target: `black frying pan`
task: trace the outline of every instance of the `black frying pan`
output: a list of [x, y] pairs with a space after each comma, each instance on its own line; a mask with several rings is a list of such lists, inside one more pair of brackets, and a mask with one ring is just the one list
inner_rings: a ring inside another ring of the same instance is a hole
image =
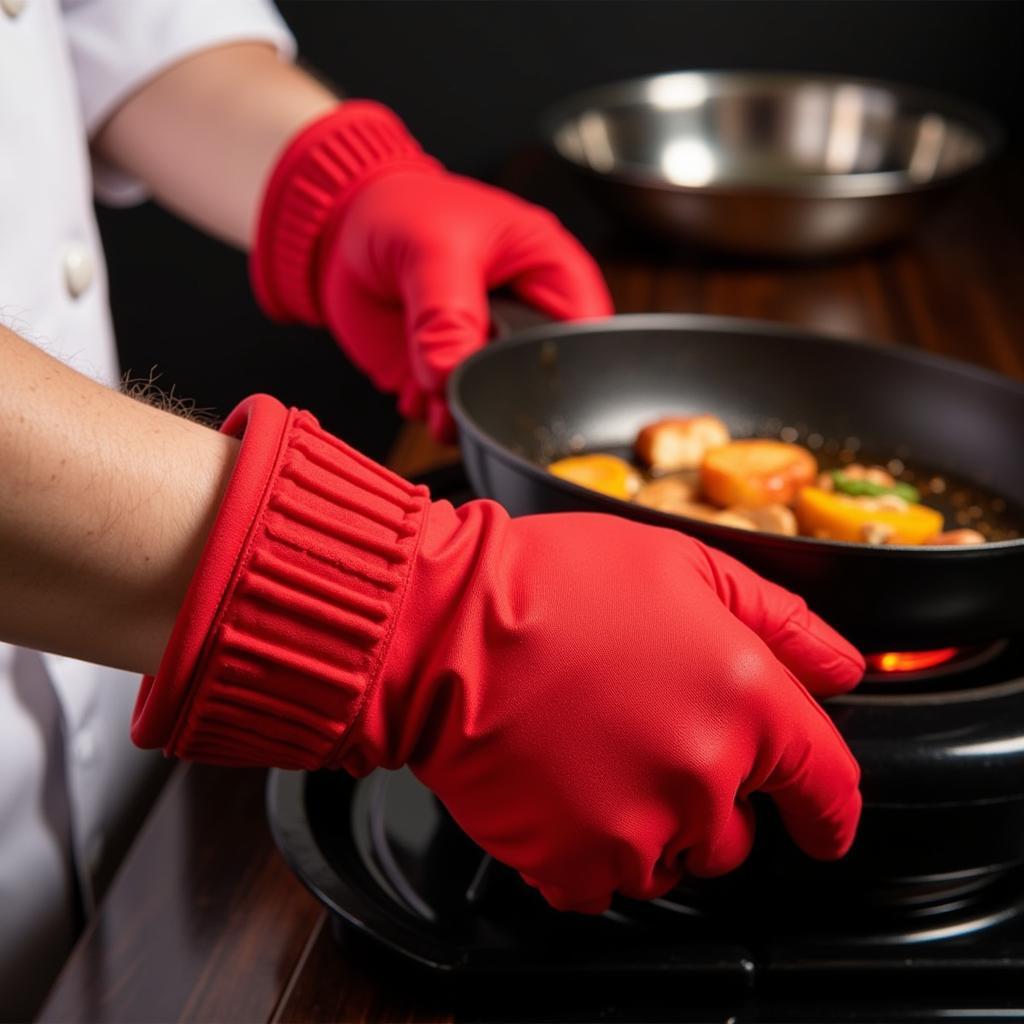
[[464, 362], [452, 376], [449, 391], [468, 474], [477, 493], [497, 500], [514, 515], [574, 510], [607, 512], [688, 533], [735, 556], [765, 576], [803, 595], [813, 609], [866, 651], [927, 649], [972, 644], [1024, 633], [1024, 539], [960, 548], [883, 547], [766, 535], [675, 516], [601, 495], [552, 476], [542, 466], [583, 443], [588, 450], [629, 446], [641, 425], [668, 413], [711, 411], [726, 420], [736, 436], [766, 433], [783, 424], [830, 439], [859, 438], [864, 452], [900, 456], [908, 464], [959, 475], [1024, 510], [1024, 387], [994, 373], [924, 353], [823, 338], [774, 324], [704, 316], [651, 314], [618, 317], [593, 324], [544, 325], [488, 347]]

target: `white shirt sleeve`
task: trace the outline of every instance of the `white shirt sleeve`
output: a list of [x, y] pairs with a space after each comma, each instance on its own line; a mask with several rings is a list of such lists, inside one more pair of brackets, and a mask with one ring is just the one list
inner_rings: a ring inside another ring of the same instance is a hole
[[[270, 0], [61, 0], [67, 37], [86, 128], [91, 138], [120, 103], [152, 77], [194, 52], [228, 43], [258, 40], [274, 44], [283, 60], [295, 58], [296, 42]], [[147, 197], [144, 183], [106, 164], [93, 160], [94, 190], [98, 198], [113, 205], [131, 205]]]

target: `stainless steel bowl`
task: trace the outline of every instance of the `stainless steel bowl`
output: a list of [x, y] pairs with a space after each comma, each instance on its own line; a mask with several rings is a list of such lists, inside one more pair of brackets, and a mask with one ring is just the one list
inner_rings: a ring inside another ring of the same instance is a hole
[[663, 235], [742, 254], [805, 259], [849, 253], [892, 240], [918, 224], [953, 185], [998, 150], [1002, 133], [989, 115], [957, 100], [900, 84], [828, 76], [720, 71], [665, 74], [607, 85], [572, 96], [544, 114], [543, 128], [555, 151], [594, 180], [608, 202], [639, 225]]

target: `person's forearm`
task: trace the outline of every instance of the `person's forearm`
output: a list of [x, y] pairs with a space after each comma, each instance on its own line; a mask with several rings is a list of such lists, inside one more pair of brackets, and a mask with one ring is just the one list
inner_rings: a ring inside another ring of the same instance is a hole
[[140, 672], [155, 672], [234, 464], [238, 442], [205, 427], [140, 403], [85, 378], [0, 326], [0, 364], [5, 371], [0, 404], [0, 639]]
[[241, 43], [204, 51], [183, 60], [143, 86], [117, 109], [93, 141], [94, 149], [104, 159], [143, 179], [161, 203], [205, 230], [245, 249], [250, 246], [262, 191], [277, 154], [298, 129], [338, 103], [337, 97], [310, 75], [280, 60], [271, 46], [258, 43]]

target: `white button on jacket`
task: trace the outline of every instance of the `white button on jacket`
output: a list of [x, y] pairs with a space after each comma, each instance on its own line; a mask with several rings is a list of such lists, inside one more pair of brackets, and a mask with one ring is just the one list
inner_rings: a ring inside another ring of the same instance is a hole
[[70, 297], [75, 300], [87, 289], [93, 280], [95, 265], [94, 259], [89, 249], [85, 244], [78, 242], [72, 242], [67, 245], [63, 262], [65, 286]]
[[[127, 96], [163, 68], [200, 49], [238, 40], [268, 40], [290, 57], [295, 44], [268, 0], [0, 0], [0, 315], [5, 323], [83, 372], [114, 385], [119, 375], [108, 307], [106, 274], [91, 198], [122, 203], [143, 199], [145, 187], [110, 168], [90, 165], [88, 139]], [[138, 677], [68, 659], [0, 645], [0, 1019], [23, 1019], [47, 987], [70, 947], [74, 902], [80, 895], [88, 910], [94, 871], [121, 818], [162, 760], [131, 747], [128, 728]]]

